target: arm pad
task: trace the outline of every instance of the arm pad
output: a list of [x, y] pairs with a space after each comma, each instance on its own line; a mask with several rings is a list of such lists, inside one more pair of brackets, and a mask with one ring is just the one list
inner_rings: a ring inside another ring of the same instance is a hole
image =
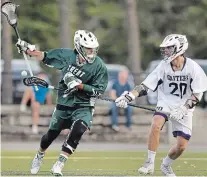
[[147, 87], [146, 87], [142, 84], [137, 86], [132, 90], [136, 90], [138, 93], [138, 97], [144, 96], [147, 95], [148, 89]]

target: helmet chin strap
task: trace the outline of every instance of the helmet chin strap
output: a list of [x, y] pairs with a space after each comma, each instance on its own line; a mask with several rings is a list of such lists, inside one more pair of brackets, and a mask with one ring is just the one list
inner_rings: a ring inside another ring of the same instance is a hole
[[174, 59], [180, 55], [183, 55], [179, 53], [176, 54], [171, 56], [166, 59], [165, 58], [165, 62], [169, 63], [173, 61]]
[[91, 54], [87, 55], [87, 57], [92, 58], [94, 57], [94, 54]]
[[[170, 57], [165, 61], [168, 63], [172, 62], [174, 59], [181, 55], [183, 55], [183, 53], [178, 53], [175, 55]], [[172, 59], [169, 59], [170, 58]]]
[[[80, 54], [81, 59], [81, 63], [87, 62], [85, 63], [91, 63], [87, 60], [89, 59], [87, 59], [81, 55]], [[91, 58], [93, 57], [89, 57], [87, 54], [87, 57]], [[79, 61], [80, 63], [80, 58]]]
[[168, 63], [168, 64], [173, 61], [176, 57], [177, 56], [170, 56], [172, 57], [167, 57], [169, 58], [164, 61]]
[[80, 66], [81, 65], [82, 65], [86, 63], [88, 61], [80, 54], [79, 53], [76, 59], [76, 60]]

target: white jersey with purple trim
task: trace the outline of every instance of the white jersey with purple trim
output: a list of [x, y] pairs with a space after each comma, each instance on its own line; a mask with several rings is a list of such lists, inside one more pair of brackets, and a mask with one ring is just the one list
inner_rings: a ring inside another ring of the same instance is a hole
[[201, 93], [207, 90], [207, 77], [203, 70], [196, 62], [189, 58], [185, 58], [185, 62], [183, 67], [181, 71], [174, 71], [170, 63], [169, 64], [163, 61], [160, 62], [153, 72], [148, 75], [148, 76], [142, 83], [146, 86], [151, 90], [156, 91], [154, 90], [158, 90], [158, 102], [157, 106], [159, 103], [166, 104], [171, 109], [173, 109], [180, 106], [180, 105], [184, 105], [187, 100], [191, 98], [193, 92], [194, 93]]
[[[184, 105], [187, 100], [190, 99], [193, 93], [201, 93], [207, 90], [207, 77], [203, 70], [196, 62], [189, 58], [185, 58], [185, 62], [183, 67], [181, 71], [174, 71], [170, 63], [166, 63], [165, 61], [161, 61], [159, 65], [155, 69], [152, 73], [150, 73], [146, 79], [141, 83], [146, 86], [151, 90], [155, 91], [156, 89], [158, 92], [158, 97], [157, 110], [160, 110], [164, 112], [170, 112], [174, 109], [180, 107], [178, 106]], [[194, 108], [188, 110], [188, 115], [184, 116], [180, 123], [172, 120], [173, 131], [181, 131], [187, 134], [191, 135], [192, 125], [192, 119]]]

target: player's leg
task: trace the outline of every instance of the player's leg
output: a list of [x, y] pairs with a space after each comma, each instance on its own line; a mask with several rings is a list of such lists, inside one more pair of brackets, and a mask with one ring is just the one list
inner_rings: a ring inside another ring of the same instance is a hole
[[130, 106], [125, 109], [126, 122], [125, 126], [129, 129], [130, 129], [132, 122], [131, 118], [132, 120], [132, 109]]
[[69, 156], [73, 154], [77, 147], [83, 135], [86, 131], [90, 129], [92, 121], [92, 117], [93, 111], [91, 108], [80, 108], [82, 109], [78, 109], [72, 113], [73, 123], [70, 132], [62, 146], [62, 151], [59, 156], [58, 160], [56, 162], [53, 166], [51, 170], [54, 175], [58, 175], [61, 176], [62, 174], [62, 170]]
[[32, 162], [31, 169], [31, 173], [33, 174], [37, 174], [40, 169], [40, 168], [42, 164], [43, 158], [47, 149], [51, 144], [57, 137], [60, 133], [64, 124], [65, 121], [66, 120], [59, 117], [65, 117], [67, 116], [67, 112], [65, 111], [60, 111], [55, 109], [55, 110], [52, 116], [52, 120], [51, 118], [49, 129], [46, 134], [42, 136], [40, 144], [40, 147]]
[[23, 95], [21, 102], [20, 109], [20, 111], [25, 112], [27, 109], [27, 102], [32, 99], [32, 95], [33, 93], [32, 88], [26, 88]]
[[191, 136], [191, 130], [185, 126], [175, 121], [172, 121], [172, 126], [174, 138], [175, 136], [177, 140], [176, 146], [175, 144], [169, 151], [168, 154], [163, 160], [161, 166], [161, 171], [162, 171], [164, 175], [169, 176], [167, 175], [175, 176], [175, 174], [172, 169], [171, 166], [176, 159], [183, 153], [187, 146], [190, 138]]
[[160, 136], [160, 132], [163, 126], [164, 125], [167, 118], [168, 117], [164, 114], [157, 112], [154, 115], [151, 126], [148, 138], [148, 158], [141, 168], [138, 169], [138, 172], [141, 174], [147, 175], [148, 174], [153, 174], [154, 172], [154, 165], [156, 153], [157, 149], [158, 149]]
[[174, 161], [175, 160], [183, 153], [187, 146], [188, 142], [188, 140], [181, 136], [177, 136], [177, 144], [170, 149], [167, 156], [163, 159], [163, 161], [161, 165], [161, 171], [162, 171], [164, 175], [169, 176], [169, 175], [172, 176], [174, 175], [175, 177], [175, 174], [172, 169], [171, 166]]
[[114, 102], [112, 103], [111, 104], [111, 115], [112, 129], [116, 131], [119, 131], [118, 122], [118, 108]]
[[32, 127], [32, 131], [34, 134], [38, 134], [38, 125], [39, 121], [40, 107], [40, 103], [37, 101], [33, 100], [32, 103], [32, 122], [33, 120], [32, 124], [33, 122]]

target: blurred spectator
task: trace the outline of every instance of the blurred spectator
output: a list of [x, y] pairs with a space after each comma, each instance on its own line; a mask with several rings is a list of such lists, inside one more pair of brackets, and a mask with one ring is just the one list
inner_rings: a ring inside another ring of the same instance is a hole
[[[110, 92], [111, 97], [114, 99], [115, 99], [121, 95], [124, 91], [130, 91], [132, 89], [129, 84], [127, 80], [128, 80], [128, 72], [127, 70], [123, 70], [118, 73], [118, 79], [114, 82], [112, 86], [112, 90]], [[119, 109], [114, 102], [111, 105], [111, 109], [112, 113], [111, 117], [112, 125], [112, 129], [116, 131], [119, 131], [118, 120], [118, 115]], [[124, 111], [126, 118], [126, 124], [125, 122], [126, 127], [130, 130], [131, 125], [131, 121], [132, 111], [131, 107], [129, 105]]]
[[[38, 87], [38, 91], [36, 91], [34, 87], [27, 87], [25, 91], [21, 102], [20, 111], [25, 112], [27, 108], [27, 105], [28, 101], [31, 101], [32, 113], [32, 131], [34, 134], [38, 134], [38, 127], [40, 111], [40, 105], [45, 103], [45, 100], [47, 104], [50, 105], [52, 104], [52, 98], [51, 93], [50, 93], [48, 88], [46, 88]], [[47, 75], [43, 73], [40, 73], [36, 76], [47, 81], [48, 83], [49, 81]]]

